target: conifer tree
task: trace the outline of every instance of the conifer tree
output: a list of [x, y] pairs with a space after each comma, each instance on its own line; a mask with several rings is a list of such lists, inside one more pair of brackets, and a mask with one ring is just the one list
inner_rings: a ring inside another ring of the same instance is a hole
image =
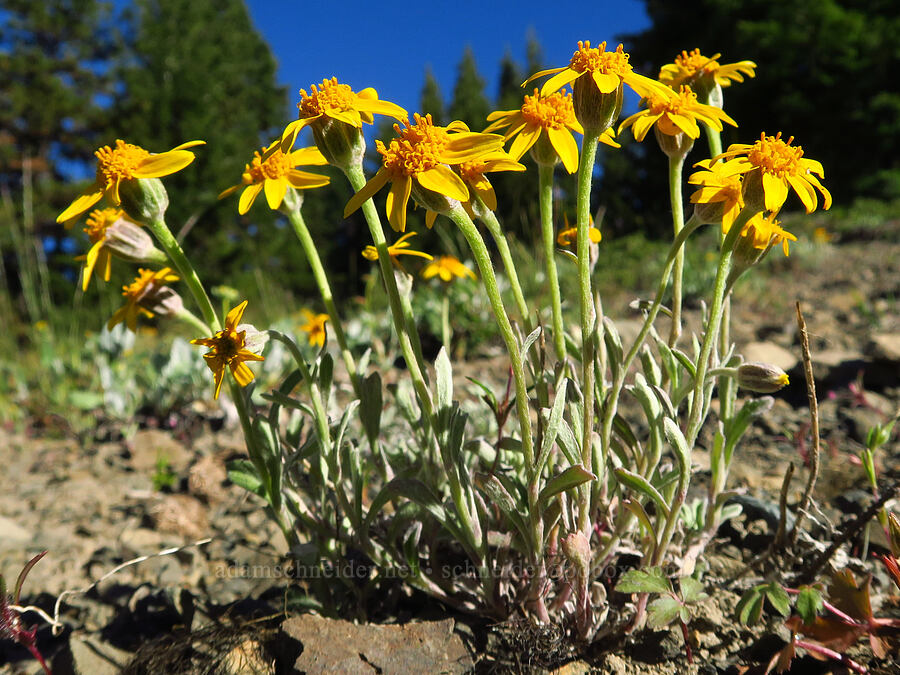
[[421, 114], [430, 113], [435, 124], [444, 126], [447, 122], [443, 99], [440, 88], [431, 68], [426, 67], [425, 81], [420, 98], [420, 110]]
[[485, 82], [478, 72], [474, 55], [471, 48], [467, 47], [458, 66], [457, 73], [457, 79], [454, 87], [453, 98], [449, 111], [449, 117], [453, 120], [460, 120], [467, 124], [473, 131], [481, 131], [487, 124], [486, 118], [491, 109], [490, 104], [485, 94]]

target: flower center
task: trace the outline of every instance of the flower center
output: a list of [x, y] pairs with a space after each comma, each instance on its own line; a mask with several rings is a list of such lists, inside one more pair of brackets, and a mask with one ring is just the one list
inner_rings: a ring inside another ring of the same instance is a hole
[[755, 143], [748, 153], [747, 157], [750, 162], [767, 173], [782, 177], [788, 174], [795, 174], [799, 173], [800, 160], [804, 154], [801, 146], [791, 146], [793, 135], [786, 142], [781, 139], [781, 131], [775, 137], [762, 134], [760, 140]]
[[697, 95], [691, 91], [690, 87], [683, 86], [677, 94], [671, 97], [665, 97], [661, 94], [653, 93], [648, 97], [647, 102], [648, 109], [652, 115], [658, 115], [667, 112], [676, 114], [691, 106], [696, 103]]
[[571, 93], [556, 92], [543, 98], [539, 97], [537, 89], [534, 89], [534, 96], [526, 95], [521, 110], [522, 117], [528, 123], [538, 125], [544, 128], [561, 129], [573, 125], [576, 121]]
[[301, 101], [297, 104], [300, 119], [315, 117], [324, 114], [326, 110], [350, 110], [358, 97], [348, 84], [339, 84], [334, 76], [331, 80], [323, 80], [320, 90], [316, 85], [311, 85], [311, 94], [304, 89], [299, 90]]
[[675, 58], [675, 64], [681, 67], [691, 76], [701, 71], [713, 72], [719, 68], [717, 60], [721, 54], [716, 54], [712, 57], [706, 57], [702, 55], [699, 49], [694, 49], [689, 53], [685, 51]]
[[487, 170], [487, 163], [479, 160], [463, 162], [455, 166], [459, 174], [464, 181], [468, 183], [473, 183], [480, 180]]
[[392, 140], [387, 148], [380, 141], [376, 141], [377, 151], [384, 156], [383, 165], [393, 176], [411, 176], [428, 170], [442, 163], [440, 158], [443, 150], [449, 139], [447, 133], [443, 128], [434, 126], [430, 113], [424, 117], [414, 113], [415, 124], [409, 125], [408, 119], [404, 121], [405, 127], [401, 129], [399, 125], [395, 123], [394, 128], [399, 137]]
[[91, 212], [86, 220], [86, 227], [82, 229], [88, 236], [92, 244], [96, 243], [104, 239], [107, 229], [117, 221], [123, 214], [122, 210], [111, 208], [97, 209]]
[[126, 143], [121, 140], [116, 140], [116, 147], [105, 146], [94, 152], [98, 160], [97, 177], [103, 184], [109, 184], [121, 180], [132, 179], [134, 171], [138, 168], [141, 162], [151, 155], [148, 151], [138, 146]]
[[122, 295], [126, 297], [132, 302], [136, 303], [147, 294], [150, 288], [155, 281], [155, 271], [146, 269], [139, 269], [139, 276], [135, 281], [128, 285], [123, 287], [123, 291]]
[[612, 74], [623, 77], [631, 73], [633, 69], [629, 62], [630, 55], [625, 53], [623, 45], [619, 44], [615, 52], [606, 52], [606, 41], [602, 42], [598, 48], [590, 48], [590, 41], [578, 42], [579, 47], [570, 60], [569, 68], [577, 72], [598, 72], [604, 74]]
[[293, 168], [289, 155], [284, 154], [279, 147], [270, 157], [268, 157], [264, 162], [260, 151], [255, 151], [251, 164], [247, 165], [243, 177], [244, 184], [255, 184], [262, 183], [267, 179], [278, 179], [288, 174]]

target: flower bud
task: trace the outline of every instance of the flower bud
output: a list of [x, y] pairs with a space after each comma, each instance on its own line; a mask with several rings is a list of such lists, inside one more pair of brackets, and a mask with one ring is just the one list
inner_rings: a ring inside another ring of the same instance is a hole
[[755, 362], [741, 364], [737, 369], [737, 382], [739, 387], [753, 392], [767, 394], [776, 392], [790, 383], [787, 373], [783, 369], [771, 364]]
[[181, 296], [171, 288], [167, 286], [153, 286], [148, 289], [147, 294], [140, 298], [139, 304], [154, 314], [163, 317], [170, 317], [177, 316], [184, 311], [184, 305]]
[[660, 130], [659, 124], [655, 124], [653, 128], [658, 143], [660, 148], [669, 158], [678, 159], [686, 156], [693, 146], [694, 140], [686, 134], [682, 132], [675, 135], [667, 134]]
[[742, 182], [742, 193], [746, 207], [748, 207], [758, 212], [766, 211], [765, 200], [765, 194], [762, 177], [762, 170], [759, 168], [755, 168], [745, 173]]
[[573, 85], [573, 104], [576, 117], [581, 124], [585, 131], [593, 131], [597, 133], [601, 133], [612, 126], [619, 117], [623, 104], [623, 83], [620, 82], [616, 90], [607, 94], [600, 92], [590, 73], [585, 73], [576, 79]]
[[121, 202], [121, 207], [132, 219], [146, 223], [161, 221], [169, 204], [168, 194], [160, 178], [142, 178], [122, 181], [119, 186], [119, 195]]
[[365, 141], [361, 129], [341, 121], [323, 116], [310, 124], [316, 145], [322, 154], [332, 166], [344, 169], [354, 166], [360, 165], [365, 154]]
[[421, 206], [429, 210], [439, 214], [445, 215], [460, 205], [460, 202], [443, 194], [423, 187], [416, 182], [418, 181], [412, 181], [411, 195], [416, 202]]
[[142, 227], [124, 218], [120, 218], [107, 228], [104, 234], [104, 248], [117, 257], [130, 262], [149, 264], [165, 265], [167, 261], [166, 255], [154, 245], [152, 238]]

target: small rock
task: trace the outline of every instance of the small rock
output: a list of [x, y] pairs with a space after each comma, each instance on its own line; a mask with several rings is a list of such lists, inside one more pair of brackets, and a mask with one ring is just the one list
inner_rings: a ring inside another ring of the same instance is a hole
[[0, 516], [0, 550], [7, 550], [18, 549], [32, 540], [32, 534], [27, 530], [14, 521], [4, 516]]
[[188, 484], [188, 489], [191, 494], [211, 504], [221, 503], [227, 497], [227, 489], [223, 486], [227, 479], [227, 473], [222, 458], [211, 455], [204, 455], [189, 469]]
[[799, 362], [799, 357], [792, 352], [772, 342], [750, 342], [740, 352], [744, 358], [745, 362], [754, 362], [767, 363], [778, 367], [787, 372], [792, 370]]
[[149, 516], [155, 528], [160, 532], [177, 534], [189, 539], [198, 539], [206, 535], [209, 527], [207, 514], [208, 508], [197, 499], [187, 495], [165, 495], [161, 500], [150, 509]]
[[581, 660], [568, 663], [561, 667], [550, 671], [550, 675], [588, 675], [592, 672], [591, 665]]
[[867, 351], [876, 361], [888, 361], [900, 365], [900, 333], [883, 333], [872, 335]]
[[108, 643], [88, 638], [81, 638], [72, 636], [69, 641], [69, 649], [61, 651], [58, 656], [54, 657], [51, 665], [54, 673], [58, 675], [73, 674], [88, 675], [115, 675], [121, 672], [123, 668], [129, 661], [131, 655], [126, 651], [118, 649]]
[[454, 631], [454, 621], [450, 619], [436, 622], [411, 623], [402, 625], [356, 625], [346, 621], [334, 620], [312, 615], [303, 615], [286, 620], [282, 625], [282, 633], [286, 638], [301, 641], [304, 650], [294, 664], [294, 668], [312, 675], [331, 673], [370, 675], [375, 671], [386, 675], [418, 672], [423, 673], [466, 673], [475, 666], [462, 640]]
[[186, 469], [191, 459], [191, 454], [183, 445], [172, 438], [167, 432], [156, 429], [138, 430], [128, 444], [130, 456], [129, 463], [136, 472], [151, 475], [156, 471], [160, 461], [164, 461], [176, 472]]

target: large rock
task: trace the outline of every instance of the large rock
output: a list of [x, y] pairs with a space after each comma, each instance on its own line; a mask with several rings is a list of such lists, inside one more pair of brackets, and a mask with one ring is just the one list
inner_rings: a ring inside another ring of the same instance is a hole
[[395, 625], [357, 625], [346, 621], [334, 620], [312, 615], [302, 615], [285, 620], [282, 626], [282, 632], [286, 640], [294, 639], [302, 643], [303, 651], [294, 664], [295, 670], [312, 675], [330, 673], [350, 675], [370, 675], [375, 672], [385, 675], [412, 673], [444, 673], [451, 674], [468, 672], [475, 666], [460, 636], [455, 633], [453, 620]]
[[795, 353], [786, 349], [775, 343], [771, 342], [751, 342], [738, 351], [744, 358], [745, 362], [758, 362], [771, 364], [780, 368], [787, 372], [791, 371], [800, 361], [799, 354], [799, 350]]

